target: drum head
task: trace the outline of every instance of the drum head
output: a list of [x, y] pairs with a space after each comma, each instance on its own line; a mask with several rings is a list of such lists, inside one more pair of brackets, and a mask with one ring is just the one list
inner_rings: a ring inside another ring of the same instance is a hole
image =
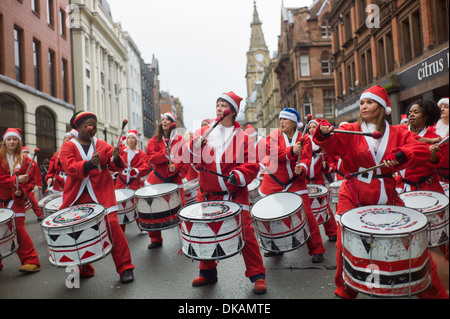
[[64, 209], [53, 214], [49, 216], [42, 221], [42, 227], [49, 228], [54, 228], [68, 226], [72, 226], [81, 223], [86, 220], [90, 220], [102, 214], [105, 210], [104, 206], [97, 204], [84, 204], [82, 205], [72, 206]]
[[328, 189], [325, 186], [313, 184], [307, 184], [308, 192], [310, 197], [320, 197], [327, 194], [328, 193]]
[[160, 184], [157, 184], [145, 186], [139, 189], [135, 192], [136, 197], [143, 198], [152, 197], [156, 197], [170, 193], [177, 190], [180, 187], [176, 184], [170, 183], [164, 183]]
[[241, 206], [239, 204], [229, 201], [205, 201], [191, 204], [186, 206], [179, 211], [180, 218], [190, 220], [207, 220], [224, 218], [228, 217], [237, 213], [241, 210]]
[[10, 209], [1, 208], [0, 211], [0, 223], [4, 223], [5, 222], [13, 217], [14, 217], [14, 211]]
[[303, 201], [300, 195], [295, 193], [287, 192], [282, 192], [280, 193], [275, 193], [264, 197], [259, 200], [252, 206], [251, 211], [252, 216], [258, 219], [265, 220], [269, 220], [281, 218], [288, 216], [294, 212], [300, 209], [303, 205]]
[[261, 184], [260, 180], [256, 179], [255, 179], [249, 184], [248, 185], [248, 190], [251, 191], [257, 189], [260, 185]]
[[427, 226], [428, 222], [425, 215], [413, 209], [401, 206], [379, 205], [373, 205], [371, 206], [363, 206], [352, 209], [344, 213], [340, 219], [341, 224], [345, 227], [358, 232], [375, 234], [380, 235], [392, 235], [409, 233], [417, 231]]
[[410, 192], [406, 192], [399, 195], [405, 204], [406, 207], [412, 208], [420, 211], [423, 213], [428, 213], [443, 210], [443, 208], [447, 207], [449, 203], [449, 198], [445, 195], [437, 192], [427, 191], [412, 191]]
[[134, 197], [135, 191], [130, 189], [116, 189], [115, 191], [116, 201], [120, 203], [121, 202], [128, 200]]
[[185, 191], [189, 191], [189, 190], [197, 188], [199, 185], [199, 183], [198, 179], [194, 179], [196, 180], [192, 180], [187, 182], [183, 184], [183, 187]]
[[334, 187], [338, 188], [342, 185], [345, 180], [340, 180], [333, 182], [330, 184], [330, 188]]
[[46, 203], [47, 203], [51, 200], [58, 197], [62, 197], [63, 196], [63, 192], [57, 192], [59, 193], [54, 193], [46, 196], [41, 199], [38, 201], [38, 205], [41, 207], [45, 207]]
[[45, 204], [45, 209], [51, 211], [55, 211], [59, 210], [59, 206], [60, 208], [63, 202], [63, 197], [61, 196], [54, 198], [49, 201]]

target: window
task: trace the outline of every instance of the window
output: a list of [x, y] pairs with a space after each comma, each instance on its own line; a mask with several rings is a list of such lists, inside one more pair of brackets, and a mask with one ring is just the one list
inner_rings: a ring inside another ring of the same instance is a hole
[[433, 33], [435, 40], [435, 44], [438, 45], [446, 41], [448, 41], [449, 37], [449, 15], [448, 0], [431, 0], [431, 15], [432, 19]]
[[333, 107], [334, 93], [334, 89], [326, 89], [324, 90], [323, 91], [323, 104], [324, 110], [323, 110], [325, 118], [326, 117], [333, 117]]
[[307, 119], [307, 115], [310, 114], [312, 114], [311, 109], [311, 104], [310, 99], [308, 95], [305, 95], [303, 98], [303, 113], [304, 119]]
[[53, 0], [47, 0], [47, 21], [48, 25], [52, 26], [53, 28], [54, 24], [53, 7]]
[[352, 39], [353, 36], [352, 27], [351, 15], [349, 11], [348, 13], [345, 14], [344, 19], [344, 26], [345, 38], [345, 42], [346, 42]]
[[60, 9], [60, 34], [61, 36], [66, 37], [66, 28], [65, 19], [66, 19], [65, 15], [65, 11], [62, 9]]
[[39, 13], [39, 0], [31, 0], [31, 7], [32, 11], [39, 15], [40, 11]]
[[328, 51], [324, 51], [321, 55], [320, 61], [321, 63], [322, 74], [325, 75], [329, 75], [331, 72], [331, 66], [330, 55]]
[[331, 36], [331, 26], [330, 26], [325, 22], [323, 22], [321, 26], [321, 37], [323, 38], [327, 38]]
[[50, 94], [53, 96], [55, 96], [55, 54], [53, 51], [49, 50], [48, 56], [49, 70], [49, 78], [50, 90]]
[[90, 111], [91, 109], [91, 97], [90, 86], [86, 86], [86, 105], [87, 111]]
[[420, 12], [421, 11], [417, 10], [404, 19], [400, 21], [400, 35], [402, 54], [404, 63], [408, 62], [422, 54], [423, 48], [422, 30], [421, 25]]
[[307, 55], [301, 55], [300, 58], [300, 75], [303, 76], [310, 76], [309, 63], [309, 56]]
[[37, 40], [33, 40], [33, 56], [34, 76], [34, 85], [37, 90], [40, 90], [40, 74], [41, 70], [40, 63], [40, 42]]
[[23, 38], [23, 31], [15, 26], [14, 31], [14, 43], [15, 65], [15, 76], [17, 81], [22, 82], [23, 77], [23, 73], [22, 66], [23, 68], [22, 58]]
[[334, 34], [335, 51], [335, 52], [339, 50], [340, 48], [339, 31], [339, 27], [337, 23], [334, 29], [333, 36]]
[[68, 64], [67, 60], [63, 59], [62, 60], [62, 82], [63, 96], [63, 100], [67, 102], [68, 102]]
[[87, 37], [85, 37], [84, 40], [85, 57], [87, 59], [91, 58], [90, 57], [90, 53], [89, 38]]

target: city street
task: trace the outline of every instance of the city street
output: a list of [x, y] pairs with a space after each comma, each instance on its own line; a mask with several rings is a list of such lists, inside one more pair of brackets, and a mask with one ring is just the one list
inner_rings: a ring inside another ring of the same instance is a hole
[[[96, 270], [95, 276], [87, 279], [80, 279], [80, 288], [67, 288], [66, 279], [72, 274], [65, 269], [52, 266], [48, 261], [48, 249], [40, 225], [32, 211], [28, 211], [26, 222], [27, 229], [38, 252], [41, 264], [41, 271], [35, 274], [25, 275], [19, 272], [20, 263], [16, 253], [3, 260], [4, 267], [0, 274], [0, 299], [137, 299], [165, 299], [197, 302], [202, 299], [217, 300], [251, 299], [256, 302], [273, 299], [334, 299], [335, 249], [334, 243], [330, 243], [324, 233], [322, 225], [320, 227], [326, 250], [324, 262], [317, 264], [312, 263], [306, 245], [277, 257], [263, 257], [267, 273], [268, 292], [264, 295], [254, 295], [253, 285], [244, 275], [245, 269], [242, 256], [238, 255], [219, 261], [217, 284], [200, 287], [191, 287], [191, 280], [198, 275], [198, 262], [178, 253], [181, 246], [177, 227], [163, 232], [164, 243], [162, 249], [148, 250], [147, 247], [150, 241], [147, 235], [141, 233], [137, 225], [133, 223], [127, 226], [126, 233], [135, 267], [135, 281], [130, 284], [121, 284], [112, 259], [111, 255], [92, 264]], [[443, 281], [448, 289], [448, 261], [442, 272]], [[358, 299], [369, 299], [372, 297], [360, 294]]]

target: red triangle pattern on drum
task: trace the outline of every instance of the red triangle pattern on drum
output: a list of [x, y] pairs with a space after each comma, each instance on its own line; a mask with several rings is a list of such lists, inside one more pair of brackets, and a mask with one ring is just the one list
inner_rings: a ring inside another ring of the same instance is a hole
[[81, 260], [94, 256], [95, 254], [89, 251], [86, 251], [81, 258]]
[[186, 227], [187, 232], [190, 233], [193, 226], [193, 222], [184, 221], [184, 223]]
[[268, 233], [269, 231], [269, 234], [271, 230], [270, 227], [270, 222], [268, 221], [263, 221], [262, 223], [266, 229]]
[[219, 221], [221, 222], [216, 222], [207, 224], [213, 232], [217, 235], [220, 230], [221, 227], [223, 223], [223, 221]]
[[291, 229], [291, 218], [285, 218], [284, 220], [283, 218], [283, 223], [289, 228], [287, 229]]
[[103, 245], [103, 250], [105, 250], [108, 246], [109, 248], [110, 243], [107, 241], [105, 241]]
[[73, 260], [69, 258], [65, 255], [58, 261], [62, 263], [73, 262]]
[[410, 250], [409, 249], [410, 244], [412, 240], [412, 236], [411, 238], [401, 238], [402, 243], [405, 248], [406, 251]]
[[171, 195], [164, 195], [162, 196], [168, 204], [170, 201]]

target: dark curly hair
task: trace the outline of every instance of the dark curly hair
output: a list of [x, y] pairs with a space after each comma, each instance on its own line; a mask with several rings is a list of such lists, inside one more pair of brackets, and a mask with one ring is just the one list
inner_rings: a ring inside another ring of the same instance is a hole
[[440, 118], [441, 114], [440, 108], [439, 108], [435, 102], [431, 100], [427, 100], [419, 99], [420, 100], [413, 101], [408, 107], [406, 111], [406, 114], [408, 114], [412, 106], [417, 104], [421, 107], [425, 120], [425, 126], [428, 127], [435, 125]]

